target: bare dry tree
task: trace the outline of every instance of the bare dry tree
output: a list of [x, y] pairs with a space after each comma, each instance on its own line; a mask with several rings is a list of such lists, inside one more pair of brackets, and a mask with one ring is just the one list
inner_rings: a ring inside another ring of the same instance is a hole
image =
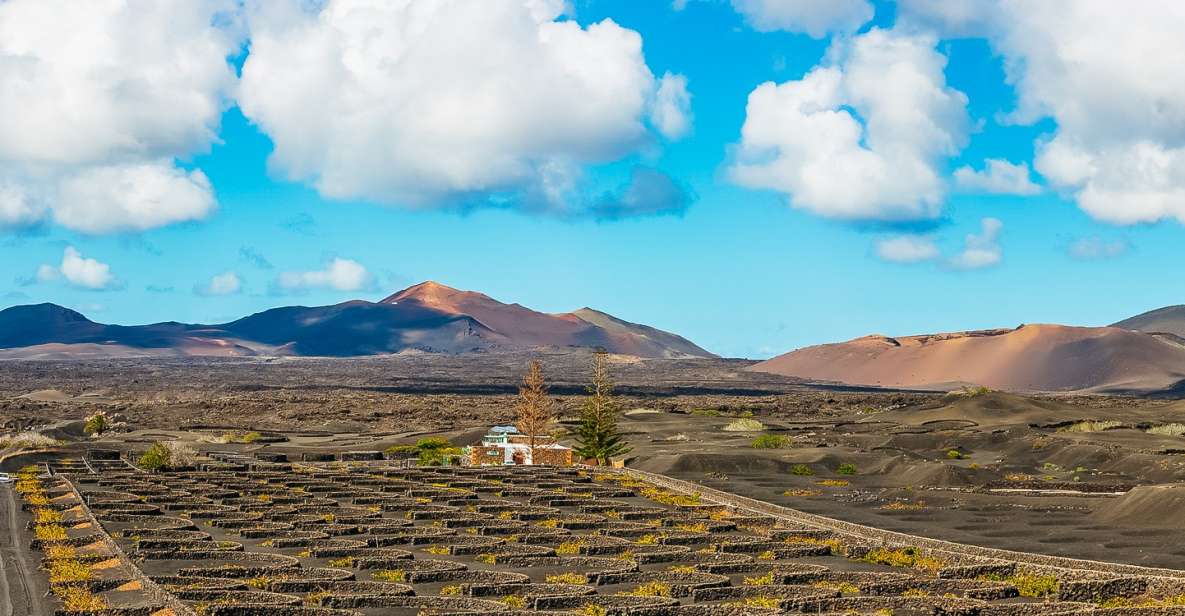
[[547, 393], [540, 360], [532, 360], [519, 388], [519, 398], [516, 408], [516, 428], [528, 437], [528, 443], [531, 454], [531, 464], [537, 463], [537, 436], [549, 434], [553, 418], [552, 401]]

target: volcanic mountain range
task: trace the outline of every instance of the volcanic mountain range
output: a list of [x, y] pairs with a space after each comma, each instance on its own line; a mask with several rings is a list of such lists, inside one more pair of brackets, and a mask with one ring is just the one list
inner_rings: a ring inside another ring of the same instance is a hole
[[[601, 348], [612, 353], [648, 358], [714, 358], [713, 354], [677, 335], [624, 320], [589, 308], [563, 313], [542, 313], [515, 303], [503, 303], [481, 293], [455, 289], [433, 282], [423, 282], [376, 302], [356, 300], [329, 306], [291, 306], [275, 308], [223, 324], [207, 325], [170, 322], [136, 326], [107, 325], [91, 321], [78, 312], [52, 304], [17, 306], [0, 311], [0, 359], [34, 359], [178, 356], [365, 356], [415, 351], [453, 354], [541, 349]], [[813, 381], [912, 389], [952, 389], [972, 385], [1017, 392], [1036, 391], [1136, 393], [1185, 391], [1185, 305], [1151, 311], [1102, 328], [1030, 323], [1014, 328], [892, 337], [871, 335], [840, 343], [809, 346], [753, 365], [749, 369]]]
[[652, 358], [716, 357], [683, 337], [587, 308], [568, 313], [551, 314], [534, 311], [518, 304], [505, 304], [481, 293], [457, 290], [431, 281], [415, 285], [375, 303], [358, 300], [320, 307], [289, 306], [270, 309], [226, 324], [206, 325], [169, 322], [135, 326], [106, 325], [89, 320], [80, 313], [52, 304], [17, 306], [0, 311], [0, 358], [42, 358], [164, 356], [239, 356], [260, 355], [323, 356], [360, 356], [416, 350], [430, 352], [459, 353], [550, 347], [593, 347], [620, 354]]

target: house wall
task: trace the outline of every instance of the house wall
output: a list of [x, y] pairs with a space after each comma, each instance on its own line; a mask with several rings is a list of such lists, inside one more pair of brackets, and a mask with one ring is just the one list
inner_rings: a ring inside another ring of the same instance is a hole
[[[509, 448], [495, 445], [489, 446], [472, 447], [470, 451], [470, 465], [474, 466], [512, 464], [513, 448]], [[534, 464], [569, 466], [573, 463], [572, 449], [541, 449], [536, 449]]]

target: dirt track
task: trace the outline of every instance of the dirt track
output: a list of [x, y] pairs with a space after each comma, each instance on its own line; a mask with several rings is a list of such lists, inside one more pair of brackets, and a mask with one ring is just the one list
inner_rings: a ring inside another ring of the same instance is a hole
[[10, 487], [0, 487], [0, 527], [3, 531], [3, 541], [0, 547], [0, 616], [48, 616], [53, 613], [44, 597], [48, 589], [44, 576], [38, 573], [38, 560], [23, 542], [26, 535], [23, 531], [25, 521], [16, 499], [14, 490]]

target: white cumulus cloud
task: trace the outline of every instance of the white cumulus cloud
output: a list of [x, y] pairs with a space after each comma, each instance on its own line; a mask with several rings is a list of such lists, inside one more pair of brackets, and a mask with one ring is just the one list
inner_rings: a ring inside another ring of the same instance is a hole
[[43, 202], [38, 202], [21, 184], [0, 181], [0, 228], [9, 227], [25, 227], [34, 225], [43, 220], [46, 214], [46, 208]]
[[935, 50], [934, 38], [875, 29], [833, 49], [829, 57], [840, 59], [813, 69], [800, 80], [762, 84], [750, 94], [740, 144], [730, 171], [732, 179], [745, 187], [771, 189], [787, 194], [791, 205], [822, 216], [854, 220], [902, 220], [935, 218], [941, 211], [945, 194], [939, 164], [962, 148], [967, 138], [966, 95], [946, 85], [944, 74], [946, 58]]
[[92, 167], [60, 181], [58, 200], [53, 212], [54, 219], [60, 224], [86, 233], [100, 233], [129, 230], [140, 231], [183, 221], [200, 219], [215, 208], [210, 182], [200, 170], [186, 171], [166, 162]]
[[673, 74], [667, 71], [660, 80], [650, 115], [651, 122], [660, 133], [669, 139], [678, 139], [684, 136], [690, 130], [692, 121], [690, 109], [691, 96], [687, 88], [687, 78], [682, 75]]
[[654, 140], [654, 130], [672, 135], [686, 128], [686, 88], [677, 76], [658, 80], [644, 61], [641, 35], [608, 19], [584, 26], [562, 16], [566, 3], [552, 0], [508, 0], [485, 2], [442, 0], [391, 2], [375, 0], [329, 0], [322, 3], [263, 3], [250, 17], [252, 47], [243, 67], [238, 100], [243, 112], [273, 140], [270, 168], [288, 179], [310, 183], [325, 197], [364, 199], [415, 207], [475, 201], [492, 196], [530, 196], [553, 209], [576, 185], [584, 165], [617, 160]]
[[327, 263], [325, 269], [309, 271], [292, 271], [282, 272], [277, 279], [277, 284], [281, 290], [296, 291], [314, 289], [330, 289], [340, 291], [355, 291], [362, 290], [370, 286], [373, 281], [373, 277], [366, 268], [356, 261], [338, 257]]
[[979, 232], [967, 234], [959, 252], [944, 256], [933, 236], [914, 234], [903, 234], [878, 240], [874, 246], [876, 256], [886, 262], [907, 264], [924, 263], [933, 263], [954, 270], [972, 270], [985, 268], [997, 265], [1003, 260], [1003, 250], [999, 240], [1004, 224], [997, 218], [981, 218]]
[[993, 218], [984, 218], [981, 222], [981, 231], [977, 234], [973, 233], [966, 236], [965, 245], [962, 251], [948, 260], [948, 265], [955, 269], [980, 269], [997, 265], [1001, 262], [1003, 254], [999, 239], [1004, 224], [1000, 220]]
[[1030, 195], [1039, 193], [1041, 188], [1032, 181], [1027, 163], [1016, 164], [1000, 159], [986, 159], [983, 170], [976, 170], [969, 166], [962, 166], [954, 172], [954, 178], [957, 185], [966, 190], [997, 194]]
[[80, 288], [92, 290], [102, 290], [117, 287], [117, 281], [110, 269], [109, 265], [92, 258], [85, 257], [76, 249], [72, 246], [67, 246], [64, 250], [62, 261], [59, 266], [43, 264], [37, 270], [36, 277], [38, 281], [45, 282], [62, 279], [71, 285]]
[[866, 0], [732, 0], [732, 5], [755, 30], [762, 31], [781, 30], [805, 34], [816, 39], [823, 38], [831, 33], [848, 34], [853, 33], [874, 17], [874, 6]]
[[876, 244], [875, 248], [877, 256], [883, 260], [896, 263], [916, 263], [935, 260], [941, 254], [933, 239], [929, 237], [909, 234], [879, 240]]
[[208, 283], [196, 286], [195, 291], [198, 295], [215, 296], [229, 295], [239, 293], [242, 288], [242, 282], [238, 274], [232, 271], [213, 276]]
[[[16, 183], [24, 205], [14, 207], [10, 190], [0, 196], [0, 225], [44, 219], [51, 211], [58, 224], [85, 232], [143, 229], [206, 216], [216, 204], [205, 177], [174, 167], [176, 159], [205, 151], [216, 138], [219, 122], [236, 79], [227, 58], [238, 50], [241, 35], [234, 26], [235, 3], [231, 0], [194, 0], [190, 2], [158, 2], [151, 0], [10, 0], [0, 3], [0, 162], [9, 183]], [[148, 194], [114, 194], [110, 188], [81, 205], [77, 202], [79, 182], [93, 181], [87, 190], [106, 188], [93, 182], [121, 178], [149, 182]], [[187, 181], [164, 181], [186, 175]], [[129, 204], [121, 203], [119, 196], [134, 200]]]
[[60, 270], [55, 266], [48, 264], [40, 264], [36, 272], [36, 280], [39, 282], [49, 282], [57, 280], [61, 277]]
[[946, 36], [985, 35], [1004, 60], [1007, 80], [1017, 89], [1018, 105], [1006, 120], [1027, 125], [1049, 117], [1057, 124], [1054, 132], [1039, 139], [1034, 167], [1050, 185], [1071, 196], [1083, 210], [1098, 220], [1123, 225], [1175, 219], [1185, 224], [1185, 83], [1179, 59], [1185, 55], [1185, 2], [1116, 3], [1105, 0], [1073, 0], [978, 2], [971, 0], [902, 0], [902, 19], [921, 28], [936, 29]]

